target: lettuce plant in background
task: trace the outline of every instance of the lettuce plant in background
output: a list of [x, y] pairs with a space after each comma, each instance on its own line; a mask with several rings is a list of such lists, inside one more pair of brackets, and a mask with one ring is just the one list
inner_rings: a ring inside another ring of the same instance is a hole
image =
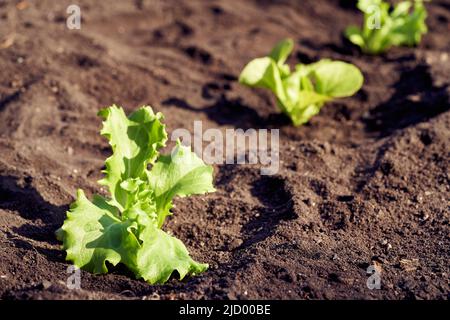
[[357, 6], [364, 14], [364, 23], [362, 29], [356, 26], [351, 26], [346, 29], [345, 33], [347, 38], [353, 43], [361, 48], [363, 52], [371, 54], [379, 54], [384, 52], [393, 46], [413, 46], [419, 44], [423, 34], [427, 33], [427, 27], [425, 22], [427, 15], [426, 9], [422, 0], [408, 1], [404, 1], [400, 2], [393, 7], [388, 3], [382, 0], [359, 0]]
[[285, 39], [275, 46], [269, 56], [255, 59], [246, 65], [240, 75], [239, 82], [247, 86], [270, 89], [275, 95], [279, 106], [282, 112], [289, 116], [295, 126], [299, 126], [309, 121], [311, 117], [317, 114], [325, 103], [334, 99], [351, 96], [361, 88], [364, 79], [359, 69], [351, 64], [340, 61], [335, 61], [324, 59], [312, 64], [297, 64], [293, 72], [285, 62], [293, 49], [294, 44], [291, 39]]
[[114, 105], [98, 112], [104, 120], [101, 132], [109, 141], [114, 153], [106, 160], [105, 178], [98, 182], [108, 188], [110, 195], [109, 199], [96, 194], [90, 202], [82, 190], [77, 190], [77, 199], [71, 206], [63, 225], [57, 232], [57, 238], [62, 242], [67, 254], [66, 260], [72, 261], [75, 266], [94, 273], [104, 273], [108, 271], [106, 262], [115, 265], [121, 263], [127, 266], [138, 278], [142, 278], [150, 283], [165, 283], [173, 272], [177, 271], [181, 279], [190, 274], [197, 274], [206, 270], [208, 265], [193, 261], [182, 241], [164, 232], [162, 227], [166, 217], [171, 214], [172, 200], [175, 196], [185, 196], [215, 191], [212, 182], [212, 167], [206, 165], [188, 147], [184, 147], [178, 142], [171, 154], [166, 156], [160, 155], [158, 150], [166, 144], [167, 136], [161, 113], [154, 114], [150, 106], [142, 107], [127, 117], [123, 109]]

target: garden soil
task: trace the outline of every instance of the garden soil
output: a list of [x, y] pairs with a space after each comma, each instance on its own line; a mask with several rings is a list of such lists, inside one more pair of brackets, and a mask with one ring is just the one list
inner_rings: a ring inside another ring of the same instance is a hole
[[[344, 39], [341, 32], [350, 24], [361, 24], [363, 18], [352, 1], [323, 0], [285, 1], [250, 0], [246, 1], [77, 1], [81, 8], [81, 30], [68, 30], [66, 8], [74, 1], [1, 1], [0, 13], [0, 298], [10, 299], [449, 299], [450, 110], [449, 106], [450, 42], [450, 0], [435, 0], [427, 4], [429, 32], [417, 48], [395, 48], [380, 56], [366, 56]], [[260, 165], [214, 165], [215, 193], [178, 199], [164, 228], [182, 240], [196, 260], [210, 264], [206, 273], [179, 281], [174, 275], [166, 285], [150, 285], [133, 277], [123, 266], [111, 267], [108, 275], [95, 275], [81, 271], [81, 290], [69, 290], [66, 284], [71, 271], [54, 233], [61, 225], [78, 187], [89, 195], [106, 192], [95, 182], [100, 179], [104, 159], [110, 155], [109, 143], [99, 135], [102, 120], [96, 115], [99, 110], [114, 103], [122, 106], [129, 112], [146, 103], [164, 114], [169, 134], [178, 127], [193, 130], [193, 122], [201, 119], [204, 129], [280, 129], [280, 167], [275, 175], [260, 175]], [[344, 60], [359, 66], [365, 77], [364, 86], [355, 96], [329, 103], [306, 125], [296, 128], [276, 110], [276, 102], [269, 92], [247, 88], [236, 82], [241, 69], [250, 59], [267, 54], [275, 43], [290, 36], [296, 43], [288, 64], [309, 63], [324, 58]], [[379, 276], [380, 289], [373, 286]]]

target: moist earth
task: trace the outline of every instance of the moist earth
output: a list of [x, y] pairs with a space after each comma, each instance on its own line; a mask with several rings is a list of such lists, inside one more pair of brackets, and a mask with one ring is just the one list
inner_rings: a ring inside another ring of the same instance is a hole
[[[66, 26], [66, 9], [74, 1], [0, 1], [0, 298], [5, 299], [449, 299], [450, 118], [449, 105], [450, 44], [450, 1], [437, 0], [427, 3], [429, 32], [417, 48], [395, 48], [380, 56], [366, 56], [342, 37], [342, 31], [350, 24], [361, 24], [362, 17], [352, 1], [323, 0], [285, 1], [252, 0], [246, 1], [78, 1], [82, 12], [81, 30], [69, 30]], [[100, 179], [104, 159], [111, 154], [106, 140], [99, 135], [102, 120], [96, 116], [98, 110], [116, 102], [129, 112], [146, 103], [164, 114], [169, 133], [178, 128], [193, 129], [194, 120], [202, 120], [203, 129], [258, 128], [280, 129], [280, 167], [277, 174], [262, 176], [259, 165], [214, 165], [216, 193], [179, 199], [164, 228], [185, 242], [194, 259], [211, 264], [208, 272], [179, 281], [174, 277], [165, 285], [151, 285], [136, 279], [123, 267], [111, 267], [108, 275], [95, 275], [81, 271], [81, 290], [69, 290], [66, 285], [69, 264], [53, 232], [60, 227], [77, 188], [83, 188], [88, 195], [106, 192], [95, 182]], [[276, 102], [269, 92], [242, 87], [236, 79], [248, 60], [267, 54], [275, 43], [288, 36], [295, 40], [295, 51], [288, 61], [291, 65], [329, 58], [354, 63], [365, 75], [365, 85], [355, 96], [329, 103], [309, 123], [296, 129], [276, 108]], [[370, 266], [380, 275], [380, 289], [368, 289], [367, 281], [371, 282]]]

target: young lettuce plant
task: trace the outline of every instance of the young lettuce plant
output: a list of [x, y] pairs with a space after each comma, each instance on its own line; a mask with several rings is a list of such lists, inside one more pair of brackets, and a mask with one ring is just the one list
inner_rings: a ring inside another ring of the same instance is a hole
[[104, 120], [101, 134], [109, 140], [113, 153], [106, 161], [105, 177], [98, 182], [109, 190], [110, 199], [96, 194], [90, 202], [82, 190], [77, 190], [77, 199], [71, 206], [63, 225], [57, 232], [57, 238], [62, 242], [67, 254], [66, 260], [72, 261], [75, 266], [97, 274], [108, 272], [106, 261], [114, 266], [121, 263], [127, 266], [138, 278], [142, 278], [152, 284], [166, 282], [174, 271], [178, 272], [180, 280], [189, 274], [198, 274], [206, 270], [209, 265], [196, 262], [190, 257], [188, 251], [182, 242], [161, 229], [166, 217], [171, 214], [172, 200], [175, 196], [185, 196], [215, 191], [212, 182], [212, 167], [206, 165], [188, 147], [184, 147], [178, 141], [170, 156], [159, 155], [159, 149], [165, 146], [167, 139], [165, 127], [161, 122], [163, 117], [161, 113], [154, 114], [151, 107], [146, 106], [139, 109], [127, 117], [123, 109], [114, 105], [100, 111], [99, 114]]
[[359, 69], [351, 64], [340, 61], [333, 61], [326, 59], [308, 65], [302, 64], [297, 64], [293, 73], [285, 62], [292, 51], [294, 44], [290, 38], [278, 43], [273, 49], [269, 56], [255, 59], [246, 65], [240, 75], [239, 82], [250, 87], [256, 87], [269, 89], [276, 95], [278, 105], [283, 113], [289, 116], [295, 126], [299, 126], [309, 121], [311, 117], [317, 114], [325, 103], [334, 99], [351, 96], [361, 88], [364, 79]]
[[393, 46], [413, 46], [419, 44], [423, 34], [427, 33], [427, 27], [425, 21], [427, 16], [427, 12], [422, 0], [408, 1], [403, 1], [398, 3], [392, 9], [390, 4], [382, 0], [359, 0], [357, 6], [364, 14], [364, 23], [362, 29], [356, 26], [351, 26], [346, 29], [345, 33], [347, 38], [354, 44], [360, 47], [363, 52], [370, 54], [379, 54], [384, 52]]

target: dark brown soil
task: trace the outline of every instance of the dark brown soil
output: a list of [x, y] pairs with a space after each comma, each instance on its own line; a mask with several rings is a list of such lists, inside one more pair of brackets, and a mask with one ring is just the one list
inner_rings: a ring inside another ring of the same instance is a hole
[[[82, 30], [68, 30], [65, 25], [66, 7], [74, 1], [0, 1], [0, 297], [4, 299], [162, 298], [229, 299], [449, 299], [450, 113], [449, 109], [450, 40], [450, 1], [434, 0], [427, 5], [429, 32], [418, 48], [396, 48], [382, 56], [372, 57], [363, 55], [341, 37], [345, 26], [362, 21], [359, 13], [349, 1], [223, 1], [78, 1], [82, 10]], [[106, 141], [99, 134], [101, 123], [96, 114], [99, 109], [113, 103], [122, 105], [129, 111], [146, 103], [165, 114], [169, 132], [176, 128], [192, 128], [193, 120], [202, 120], [204, 128], [280, 128], [281, 166], [278, 175], [261, 177], [258, 166], [226, 165], [215, 166], [216, 193], [177, 200], [175, 212], [165, 227], [185, 242], [195, 259], [212, 265], [203, 275], [180, 282], [173, 278], [164, 286], [150, 286], [119, 267], [107, 275], [97, 276], [82, 272], [81, 291], [65, 288], [67, 263], [53, 232], [61, 225], [78, 186], [90, 194], [99, 191], [100, 170], [110, 151]], [[295, 39], [296, 49], [289, 63], [310, 62], [324, 57], [349, 61], [361, 68], [366, 78], [364, 87], [356, 96], [328, 104], [310, 123], [297, 129], [276, 112], [275, 102], [268, 92], [241, 87], [236, 80], [242, 67], [251, 59], [266, 54], [275, 43], [286, 36]], [[381, 290], [369, 290], [366, 284], [370, 264], [381, 270]]]

